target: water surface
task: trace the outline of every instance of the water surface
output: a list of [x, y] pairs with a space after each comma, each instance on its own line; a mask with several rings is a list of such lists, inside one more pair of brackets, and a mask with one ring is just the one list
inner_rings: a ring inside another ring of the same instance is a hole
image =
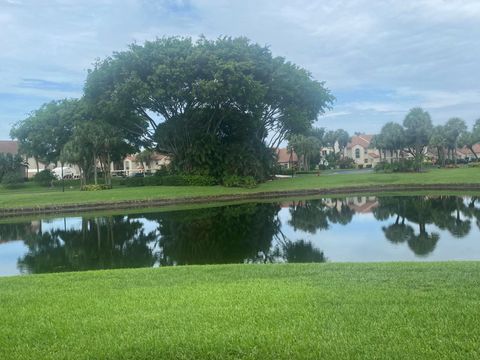
[[480, 260], [480, 198], [451, 196], [395, 196], [391, 197], [361, 197], [317, 199], [267, 203], [253, 203], [184, 210], [106, 216], [62, 217], [0, 224], [0, 275], [7, 275], [118, 268], [165, 266], [191, 264], [206, 264], [284, 262], [325, 262]]

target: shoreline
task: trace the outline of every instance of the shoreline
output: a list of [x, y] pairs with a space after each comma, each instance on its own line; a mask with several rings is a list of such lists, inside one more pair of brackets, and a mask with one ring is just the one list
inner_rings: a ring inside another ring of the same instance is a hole
[[243, 200], [258, 200], [273, 199], [283, 197], [334, 195], [369, 194], [379, 194], [387, 192], [419, 191], [423, 190], [452, 191], [463, 191], [480, 190], [480, 184], [469, 183], [452, 183], [448, 184], [410, 184], [353, 186], [326, 188], [320, 188], [274, 191], [268, 191], [222, 195], [165, 198], [133, 200], [125, 200], [79, 203], [25, 207], [4, 208], [0, 209], [0, 217], [13, 217], [29, 215], [34, 215], [74, 213], [89, 211], [116, 210], [156, 207], [161, 207], [175, 205], [218, 203]]

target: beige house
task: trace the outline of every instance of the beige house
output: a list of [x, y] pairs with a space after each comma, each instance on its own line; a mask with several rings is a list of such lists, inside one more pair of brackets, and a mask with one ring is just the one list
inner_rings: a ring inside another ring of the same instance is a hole
[[158, 153], [153, 153], [150, 159], [147, 163], [143, 163], [138, 159], [137, 154], [129, 155], [123, 160], [123, 170], [111, 170], [114, 172], [122, 171], [127, 176], [133, 176], [138, 173], [154, 173], [159, 170], [166, 167], [170, 164], [170, 159], [167, 155], [163, 155]]
[[374, 135], [361, 134], [353, 136], [348, 144], [344, 150], [344, 156], [353, 159], [356, 165], [361, 165], [364, 167], [373, 167], [380, 162], [380, 151], [377, 149], [371, 148], [371, 142]]

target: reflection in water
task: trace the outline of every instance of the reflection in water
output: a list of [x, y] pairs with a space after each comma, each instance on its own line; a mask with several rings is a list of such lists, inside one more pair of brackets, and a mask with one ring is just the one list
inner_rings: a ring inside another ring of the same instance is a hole
[[[235, 205], [212, 208], [93, 218], [76, 218], [78, 223], [73, 226], [64, 219], [47, 220], [10, 224], [0, 224], [0, 255], [2, 242], [22, 240], [26, 248], [17, 261], [18, 270], [24, 273], [36, 273], [132, 267], [150, 267], [156, 265], [210, 264], [256, 262], [323, 262], [326, 258], [317, 243], [328, 234], [340, 239], [357, 217], [367, 216], [370, 229], [376, 227], [391, 246], [405, 244], [416, 256], [427, 257], [434, 253], [441, 239], [450, 236], [451, 241], [468, 236], [471, 232], [480, 233], [480, 201], [478, 197], [466, 198], [451, 196], [432, 197], [420, 196], [411, 197], [395, 196], [387, 197], [318, 199], [295, 201], [285, 204], [272, 203]], [[337, 241], [337, 248], [344, 246], [341, 241]], [[360, 261], [363, 254], [357, 254]]]

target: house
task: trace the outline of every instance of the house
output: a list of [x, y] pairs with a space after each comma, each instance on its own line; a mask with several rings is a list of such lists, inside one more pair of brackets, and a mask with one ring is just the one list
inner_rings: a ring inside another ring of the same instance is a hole
[[298, 158], [297, 154], [293, 151], [291, 152], [286, 148], [279, 148], [276, 150], [277, 160], [277, 164], [281, 167], [285, 169], [291, 169], [292, 167], [296, 167], [298, 164]]
[[[471, 150], [465, 147], [462, 148], [458, 149], [457, 150], [457, 158], [460, 159], [469, 160], [476, 159], [475, 155], [473, 154]], [[480, 143], [473, 145], [473, 150], [477, 157], [480, 158]]]
[[137, 154], [128, 155], [123, 161], [123, 170], [112, 170], [115, 172], [122, 171], [127, 176], [131, 176], [137, 173], [144, 173], [149, 172], [154, 173], [159, 170], [166, 167], [170, 164], [170, 158], [166, 155], [164, 155], [154, 152], [150, 158], [150, 161], [143, 163], [138, 159]]
[[379, 150], [371, 147], [371, 142], [374, 136], [374, 135], [361, 134], [359, 135], [354, 135], [349, 142], [344, 150], [344, 156], [353, 159], [356, 165], [360, 165], [366, 167], [373, 167], [380, 162], [381, 155]]

